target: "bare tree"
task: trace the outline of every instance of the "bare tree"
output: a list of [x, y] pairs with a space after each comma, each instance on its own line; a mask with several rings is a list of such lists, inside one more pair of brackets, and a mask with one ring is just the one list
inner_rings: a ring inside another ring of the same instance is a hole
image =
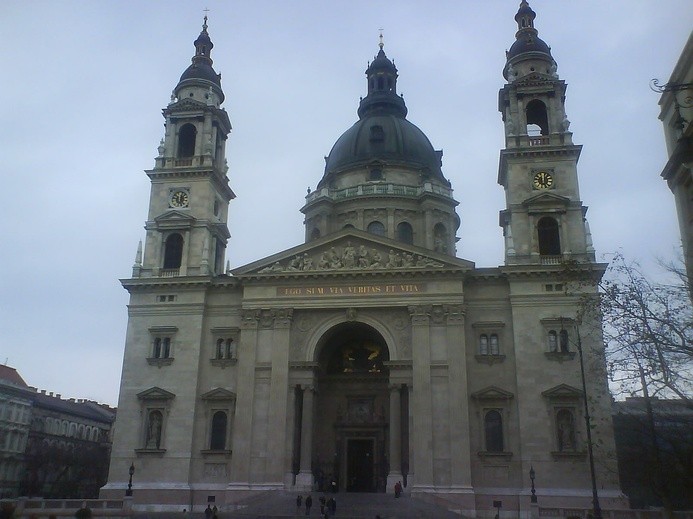
[[[664, 282], [656, 282], [645, 276], [637, 263], [627, 261], [618, 254], [612, 261], [606, 276], [600, 281], [599, 309], [603, 318], [609, 373], [613, 389], [619, 393], [632, 395], [641, 394], [645, 397], [680, 398], [689, 406], [693, 407], [693, 309], [689, 295], [689, 288], [685, 276], [668, 276], [669, 280]], [[669, 267], [670, 272], [681, 273], [683, 269], [676, 270]]]

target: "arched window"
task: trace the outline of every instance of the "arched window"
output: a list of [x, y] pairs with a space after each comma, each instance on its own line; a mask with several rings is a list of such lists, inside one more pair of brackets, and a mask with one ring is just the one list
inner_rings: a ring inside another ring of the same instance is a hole
[[558, 444], [558, 450], [562, 452], [567, 451], [572, 451], [576, 450], [576, 443], [574, 417], [572, 411], [568, 409], [562, 409], [557, 412], [556, 417], [557, 436]]
[[397, 240], [409, 244], [413, 244], [413, 231], [412, 227], [409, 223], [405, 222], [401, 222], [397, 227]]
[[482, 334], [479, 339], [479, 354], [482, 355], [488, 355], [488, 337], [486, 334]]
[[504, 448], [503, 436], [502, 417], [499, 411], [495, 410], [490, 410], [486, 412], [484, 420], [485, 442], [485, 450], [488, 452], [503, 452]]
[[222, 411], [218, 411], [213, 414], [212, 420], [210, 442], [210, 450], [224, 450], [226, 446], [227, 418], [226, 412]]
[[384, 80], [382, 76], [377, 78], [377, 85], [378, 90], [383, 90], [384, 88]]
[[540, 255], [561, 255], [559, 229], [558, 223], [554, 218], [548, 217], [544, 217], [539, 220], [537, 225], [539, 248]]
[[546, 137], [549, 133], [547, 111], [546, 107], [543, 102], [535, 99], [527, 104], [526, 112], [527, 130], [528, 135], [533, 136], [541, 135]]
[[317, 227], [313, 229], [311, 233], [311, 240], [315, 240], [319, 238], [320, 238], [321, 234], [320, 231]]
[[554, 330], [550, 330], [548, 334], [548, 343], [549, 351], [552, 352], [556, 352], [557, 350], [557, 332]]
[[194, 125], [189, 123], [182, 126], [179, 132], [178, 151], [178, 158], [186, 158], [194, 156], [195, 150], [196, 135], [197, 131]]
[[163, 267], [165, 269], [176, 269], [180, 268], [182, 262], [183, 244], [183, 237], [177, 233], [173, 233], [167, 237], [165, 244], [164, 260]]
[[436, 252], [447, 253], [448, 251], [448, 235], [446, 227], [443, 224], [439, 223], [434, 226], [434, 249]]
[[499, 355], [499, 344], [498, 335], [496, 334], [492, 334], [490, 335], [489, 346], [489, 354], [492, 355]]
[[368, 225], [367, 230], [369, 233], [380, 236], [384, 236], [385, 234], [385, 227], [381, 222], [377, 221], [373, 221]]

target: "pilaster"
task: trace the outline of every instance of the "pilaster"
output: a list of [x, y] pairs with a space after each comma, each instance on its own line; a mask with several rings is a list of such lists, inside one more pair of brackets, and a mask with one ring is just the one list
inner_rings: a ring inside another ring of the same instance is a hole
[[471, 488], [471, 460], [470, 443], [468, 383], [467, 376], [465, 334], [465, 316], [463, 307], [459, 305], [448, 305], [446, 309], [447, 319], [447, 331], [449, 387], [450, 398], [449, 403], [450, 422], [451, 484], [452, 488]]
[[268, 452], [271, 450], [277, 453], [268, 459], [267, 480], [282, 482], [285, 464], [285, 460], [281, 455], [281, 449], [272, 449], [273, 446], [277, 447], [285, 444], [286, 438], [286, 429], [288, 406], [288, 371], [290, 336], [290, 331], [293, 309], [279, 309], [275, 311], [274, 323], [272, 363], [269, 413], [271, 425], [268, 431]]
[[314, 396], [315, 388], [312, 386], [307, 386], [303, 388], [303, 407], [302, 412], [301, 435], [300, 470], [296, 480], [296, 486], [300, 488], [311, 489], [313, 481], [311, 462], [312, 452], [313, 418], [314, 410]]
[[400, 384], [390, 384], [389, 389], [390, 408], [389, 419], [389, 458], [390, 470], [387, 479], [387, 492], [393, 491], [395, 483], [402, 479], [401, 468], [401, 404], [400, 392], [402, 388]]
[[253, 416], [255, 377], [255, 358], [258, 338], [259, 310], [244, 310], [242, 313], [240, 343], [238, 347], [238, 375], [235, 429], [234, 436], [230, 487], [238, 489], [247, 488], [250, 481], [251, 443], [253, 424]]
[[433, 489], [433, 444], [432, 415], [431, 369], [430, 318], [431, 307], [424, 305], [408, 307], [411, 318], [412, 334], [413, 390], [413, 432], [412, 436], [413, 444], [417, 446], [414, 450], [414, 460], [416, 468], [416, 487], [421, 490]]

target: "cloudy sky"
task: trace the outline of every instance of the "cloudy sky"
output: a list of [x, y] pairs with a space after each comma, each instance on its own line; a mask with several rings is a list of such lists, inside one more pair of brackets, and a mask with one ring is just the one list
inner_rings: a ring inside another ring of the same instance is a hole
[[[2, 77], [0, 119], [3, 217], [0, 280], [0, 361], [16, 368], [30, 385], [67, 396], [116, 404], [125, 334], [127, 294], [117, 279], [129, 277], [138, 242], [143, 236], [150, 187], [143, 170], [151, 168], [164, 127], [161, 114], [181, 73], [189, 64], [205, 7], [209, 7], [209, 32], [215, 45], [212, 55], [226, 95], [225, 105], [234, 127], [227, 148], [231, 185], [237, 195], [230, 209], [228, 258], [234, 268], [303, 242], [302, 207], [307, 187], [314, 188], [323, 174], [324, 160], [335, 140], [355, 121], [359, 97], [366, 94], [365, 68], [377, 51], [378, 29], [384, 28], [385, 50], [400, 72], [398, 87], [410, 109], [408, 118], [426, 133], [436, 149], [444, 149], [443, 171], [453, 184], [462, 221], [458, 255], [483, 267], [503, 263], [503, 241], [497, 213], [504, 205], [503, 189], [496, 183], [503, 129], [497, 103], [506, 51], [514, 41], [518, 0], [382, 1], [243, 0], [173, 1], [3, 0], [0, 19]], [[658, 175], [667, 159], [658, 111], [659, 96], [648, 88], [651, 77], [666, 82], [693, 26], [693, 6], [689, 0], [531, 0], [540, 37], [551, 46], [560, 77], [569, 83], [566, 106], [575, 142], [584, 146], [579, 166], [581, 192], [600, 259], [617, 250], [646, 264], [675, 255], [679, 241], [672, 196]]]

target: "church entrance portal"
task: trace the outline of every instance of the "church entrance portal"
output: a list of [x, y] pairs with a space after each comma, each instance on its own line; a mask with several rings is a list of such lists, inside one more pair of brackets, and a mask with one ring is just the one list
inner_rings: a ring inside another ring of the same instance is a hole
[[374, 449], [375, 441], [372, 439], [348, 439], [346, 456], [347, 468], [346, 472], [347, 480], [347, 491], [354, 492], [370, 492], [374, 490], [374, 483], [375, 479], [374, 468]]
[[314, 473], [319, 486], [322, 481], [325, 489], [333, 479], [340, 491], [357, 492], [371, 492], [384, 491], [388, 470], [387, 450], [388, 446], [389, 397], [388, 388], [389, 373], [385, 365], [389, 358], [387, 346], [381, 335], [373, 328], [363, 323], [349, 322], [336, 326], [326, 333], [321, 342], [319, 355], [312, 459]]

